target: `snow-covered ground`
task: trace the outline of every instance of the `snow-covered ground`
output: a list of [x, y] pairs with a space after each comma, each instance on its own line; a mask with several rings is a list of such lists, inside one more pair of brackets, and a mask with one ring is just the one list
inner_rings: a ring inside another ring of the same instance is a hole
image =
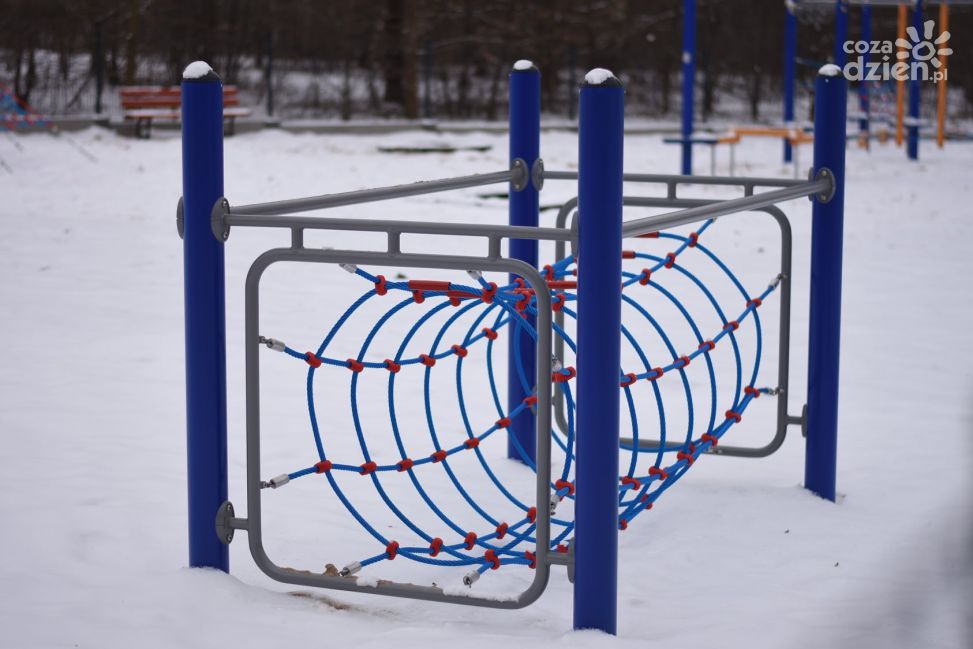
[[[969, 240], [973, 237], [973, 144], [953, 144], [940, 153], [924, 142], [922, 163], [910, 164], [895, 146], [848, 150], [838, 504], [822, 501], [801, 488], [804, 444], [793, 428], [779, 453], [762, 460], [704, 457], [677, 486], [620, 536], [619, 638], [571, 631], [571, 586], [559, 568], [539, 603], [518, 612], [495, 611], [288, 587], [266, 579], [250, 560], [243, 531], [231, 547], [232, 574], [186, 569], [182, 247], [173, 222], [180, 187], [180, 140], [133, 141], [92, 129], [73, 136], [99, 160], [92, 164], [64, 141], [42, 134], [0, 144], [0, 154], [13, 172], [0, 170], [0, 336], [6, 349], [0, 372], [0, 647], [201, 647], [336, 646], [381, 647], [608, 646], [623, 641], [646, 647], [969, 647], [973, 639], [973, 503], [971, 493], [973, 398]], [[226, 195], [236, 204], [498, 169], [506, 164], [506, 137], [496, 135], [311, 136], [267, 131], [226, 141]], [[380, 552], [323, 485], [310, 477], [264, 496], [268, 550], [283, 565], [318, 571]], [[262, 331], [303, 350], [317, 347], [328, 325], [368, 286], [335, 268], [291, 267], [267, 271]], [[286, 233], [234, 230], [227, 245], [230, 497], [244, 515], [243, 281], [250, 263], [263, 249], [287, 243]], [[263, 353], [264, 467], [268, 477], [315, 461], [303, 403], [305, 373], [298, 363]], [[716, 224], [705, 236], [750, 289], [759, 289], [775, 273], [777, 235], [767, 217], [752, 215]], [[345, 210], [345, 215], [501, 223], [506, 205], [468, 190]], [[795, 229], [791, 413], [799, 413], [805, 386], [810, 204], [804, 200], [784, 204]], [[675, 171], [677, 150], [656, 137], [636, 136], [626, 140], [627, 169], [663, 173]], [[776, 141], [748, 141], [737, 152], [738, 174], [788, 176]], [[367, 574], [456, 587], [464, 569], [432, 569], [401, 560], [367, 568]], [[406, 156], [377, 153], [378, 146], [431, 142], [494, 146], [489, 152]], [[746, 421], [729, 434], [750, 443], [767, 440], [774, 402], [770, 397], [753, 402]], [[327, 414], [336, 456], [361, 462], [340, 396]], [[548, 169], [575, 168], [577, 140], [569, 133], [550, 133], [541, 146]], [[530, 494], [530, 471], [503, 460], [497, 443], [486, 452], [516, 494]], [[510, 593], [526, 584], [523, 570], [512, 566], [480, 579], [479, 592]], [[381, 245], [371, 237], [315, 234], [308, 242], [333, 247]], [[370, 516], [393, 533], [395, 523], [381, 504], [350, 485]], [[406, 249], [468, 251], [468, 242], [405, 239]], [[570, 184], [549, 182], [541, 204], [554, 205], [574, 194]], [[379, 407], [369, 416], [380, 444], [389, 444]], [[777, 356], [769, 352], [761, 377], [770, 386]], [[493, 421], [486, 391], [472, 407]], [[435, 491], [448, 506], [461, 506], [447, 487]], [[423, 426], [417, 404], [401, 416]], [[496, 493], [484, 489], [480, 501], [501, 507]], [[698, 188], [692, 194], [709, 197], [730, 194]], [[774, 300], [767, 300], [767, 323], [776, 315]], [[776, 328], [767, 326], [768, 346], [774, 349]], [[468, 469], [475, 489], [487, 484]], [[696, 170], [709, 170], [703, 151]]]

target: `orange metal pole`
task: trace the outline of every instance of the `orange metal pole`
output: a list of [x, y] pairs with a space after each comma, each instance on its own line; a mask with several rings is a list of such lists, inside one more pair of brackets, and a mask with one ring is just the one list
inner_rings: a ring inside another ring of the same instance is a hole
[[[940, 54], [939, 59], [941, 65], [938, 71], [942, 76], [938, 81], [937, 89], [938, 93], [937, 98], [937, 131], [936, 140], [938, 148], [943, 148], [945, 137], [946, 103], [947, 99], [947, 65], [948, 57]], [[949, 5], [944, 3], [940, 5], [939, 22], [939, 28], [941, 33], [948, 31], [949, 23]], [[949, 41], [937, 45], [941, 48], [947, 45]]]
[[[904, 138], [905, 86], [905, 79], [898, 79], [896, 82], [896, 125], [895, 138], [896, 146], [902, 146]], [[907, 8], [905, 4], [898, 5], [898, 26], [897, 35], [898, 39], [904, 40], [906, 36], [907, 14]], [[906, 49], [897, 45], [897, 51]]]

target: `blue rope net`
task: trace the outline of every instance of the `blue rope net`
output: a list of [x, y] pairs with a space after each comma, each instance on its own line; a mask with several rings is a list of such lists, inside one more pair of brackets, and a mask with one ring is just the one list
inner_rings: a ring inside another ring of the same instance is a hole
[[[306, 401], [318, 461], [263, 484], [271, 488], [309, 475], [325, 479], [342, 505], [383, 550], [347, 565], [342, 574], [352, 574], [369, 565], [401, 556], [433, 566], [472, 566], [477, 573], [512, 565], [535, 567], [536, 508], [516, 496], [500, 479], [482, 449], [487, 443], [503, 444], [514, 419], [537, 402], [533, 396], [507, 411], [494, 374], [498, 344], [514, 326], [537, 338], [528, 316], [537, 314], [533, 290], [521, 279], [500, 287], [476, 275], [476, 285], [427, 281], [392, 281], [353, 266], [344, 266], [371, 286], [336, 320], [315, 352], [301, 352], [271, 338], [260, 341], [307, 366]], [[619, 382], [633, 440], [619, 449], [627, 456], [618, 489], [618, 525], [623, 530], [674, 484], [740, 420], [752, 401], [770, 388], [755, 388], [762, 351], [761, 325], [757, 309], [778, 286], [779, 279], [752, 296], [732, 272], [700, 239], [713, 220], [688, 235], [656, 232], [645, 236], [676, 247], [665, 255], [626, 251], [622, 280], [624, 320], [621, 333], [638, 365], [620, 368]], [[344, 463], [329, 457], [315, 400], [315, 381], [326, 371], [330, 392], [338, 370], [350, 379], [350, 408], [362, 462]], [[556, 359], [551, 380], [564, 399], [567, 430], [551, 429], [553, 450], [563, 455], [550, 487], [552, 508], [574, 498], [574, 368]], [[389, 423], [398, 461], [382, 463], [372, 459], [361, 415], [368, 405], [360, 386], [363, 374], [386, 374]], [[378, 497], [408, 532], [411, 542], [401, 544], [388, 536], [355, 505], [334, 476], [340, 472], [370, 480]], [[518, 518], [511, 520], [496, 516], [480, 503], [450, 462], [470, 453]], [[576, 320], [575, 259], [570, 256], [544, 268], [554, 308], [565, 316], [565, 325]], [[446, 397], [431, 387], [434, 372], [455, 372], [455, 398], [465, 434], [458, 443], [447, 443], [437, 424], [435, 404]], [[490, 401], [498, 416], [492, 423], [472, 420], [463, 371], [470, 353], [483, 355]], [[372, 300], [384, 300], [385, 312], [369, 327], [357, 355], [351, 359], [328, 354], [336, 338]], [[418, 452], [407, 448], [405, 438], [414, 439], [415, 422], [402, 423], [397, 407], [397, 385], [413, 386], [422, 381], [422, 403], [429, 443]], [[445, 471], [448, 481], [479, 519], [475, 526], [462, 525], [437, 502], [437, 491], [423, 484], [430, 471]], [[738, 295], [734, 309], [724, 309], [702, 278], [684, 265], [682, 256], [690, 250], [724, 278]], [[416, 524], [392, 497], [406, 479], [441, 525], [437, 535]], [[389, 359], [376, 357], [371, 348], [396, 315], [419, 312]], [[706, 330], [669, 285], [669, 276], [697, 289], [710, 310], [705, 319], [718, 325]], [[685, 432], [675, 431], [660, 386], [661, 380], [679, 381], [686, 406]], [[692, 347], [680, 349], [654, 314], [666, 307], [684, 321]], [[713, 350], [729, 346], [734, 366], [733, 390], [719, 388]], [[564, 552], [575, 521], [554, 511], [550, 548]], [[572, 355], [576, 348], [568, 326], [552, 326]], [[518, 375], [526, 394], [533, 394], [533, 379], [518, 362]], [[753, 332], [745, 359], [739, 329], [747, 325]], [[659, 443], [650, 449], [638, 447], [647, 427]], [[536, 471], [533, 461], [511, 436], [523, 462]], [[644, 331], [655, 335], [651, 347], [640, 339]], [[690, 365], [704, 376], [690, 380]]]

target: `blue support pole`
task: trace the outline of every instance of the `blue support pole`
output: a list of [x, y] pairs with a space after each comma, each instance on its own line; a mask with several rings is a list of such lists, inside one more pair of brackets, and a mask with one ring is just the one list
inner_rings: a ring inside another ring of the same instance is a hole
[[211, 209], [223, 195], [223, 96], [221, 79], [205, 64], [197, 61], [185, 70], [182, 86], [183, 223], [186, 366], [189, 562], [191, 567], [210, 567], [225, 571], [229, 569], [228, 548], [218, 539], [215, 528], [216, 511], [227, 499], [227, 468], [224, 261], [223, 243], [213, 233], [210, 222]]
[[693, 133], [694, 111], [694, 87], [696, 59], [696, 0], [684, 0], [683, 7], [682, 78], [682, 117], [681, 130], [682, 140], [681, 173], [685, 175], [692, 175], [692, 144], [690, 140]]
[[835, 33], [834, 56], [834, 63], [840, 67], [843, 68], [847, 61], [847, 54], [844, 50], [844, 46], [848, 39], [848, 7], [847, 0], [837, 0], [835, 7]]
[[574, 629], [599, 629], [613, 635], [616, 631], [619, 435], [621, 292], [620, 288], [624, 106], [624, 90], [620, 81], [604, 69], [589, 72], [580, 94], [578, 211], [579, 217], [577, 384], [577, 439], [576, 458]]
[[812, 210], [811, 275], [810, 289], [808, 385], [805, 487], [823, 498], [834, 501], [836, 493], [836, 462], [839, 380], [839, 362], [841, 303], [847, 82], [837, 66], [824, 66], [818, 73], [815, 92], [816, 104], [814, 134], [814, 171], [817, 176], [829, 172], [834, 179], [834, 191], [830, 198], [815, 197]]
[[[784, 94], [783, 117], [784, 126], [790, 128], [794, 123], [795, 82], [796, 70], [797, 24], [797, 19], [794, 13], [794, 6], [792, 2], [785, 2], [785, 35], [784, 58]], [[785, 137], [783, 144], [783, 162], [788, 163], [792, 162], [793, 157], [792, 146]]]
[[[861, 115], [859, 122], [859, 130], [866, 149], [870, 148], [870, 100], [868, 83], [866, 79], [867, 75], [863, 73], [863, 77], [859, 84], [859, 108]], [[868, 5], [863, 5], [861, 11], [861, 41], [870, 43], [872, 39], [872, 8]], [[870, 58], [869, 51], [862, 55], [865, 72]]]
[[[531, 170], [539, 157], [540, 145], [540, 72], [530, 61], [518, 61], [509, 75], [509, 152], [511, 164], [519, 157]], [[522, 404], [524, 399], [533, 392], [533, 385], [523, 386], [520, 368], [531, 384], [536, 373], [535, 343], [523, 328], [511, 325], [508, 352], [508, 387], [507, 404], [509, 413]], [[523, 449], [531, 460], [535, 460], [536, 446], [535, 418], [530, 409], [525, 409], [513, 419], [508, 429], [508, 458], [522, 460], [517, 444]], [[509, 193], [509, 224], [521, 226], [537, 226], [539, 217], [539, 191], [530, 181], [525, 189], [516, 192], [511, 185]], [[509, 245], [509, 255], [536, 268], [538, 261], [538, 242], [534, 240], [512, 239]], [[531, 327], [536, 326], [536, 317], [530, 314], [528, 320]]]
[[[907, 155], [910, 160], [919, 160], [919, 126], [921, 102], [921, 89], [922, 79], [918, 69], [912, 70], [910, 65], [909, 90], [909, 121], [907, 141]], [[922, 0], [916, 0], [912, 12], [912, 26], [916, 31], [919, 38], [923, 38], [923, 13]], [[915, 62], [914, 58], [910, 57], [910, 63]]]

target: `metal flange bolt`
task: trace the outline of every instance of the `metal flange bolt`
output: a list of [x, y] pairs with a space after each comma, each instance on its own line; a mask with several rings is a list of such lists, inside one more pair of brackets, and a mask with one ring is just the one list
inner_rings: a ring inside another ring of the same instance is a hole
[[358, 269], [357, 265], [349, 263], [339, 263], [339, 267], [351, 274], [355, 274]]
[[470, 587], [480, 578], [480, 574], [478, 570], [474, 570], [464, 575], [463, 580], [464, 585]]
[[482, 272], [478, 270], [466, 270], [467, 274], [475, 281], [479, 282], [483, 276]]

